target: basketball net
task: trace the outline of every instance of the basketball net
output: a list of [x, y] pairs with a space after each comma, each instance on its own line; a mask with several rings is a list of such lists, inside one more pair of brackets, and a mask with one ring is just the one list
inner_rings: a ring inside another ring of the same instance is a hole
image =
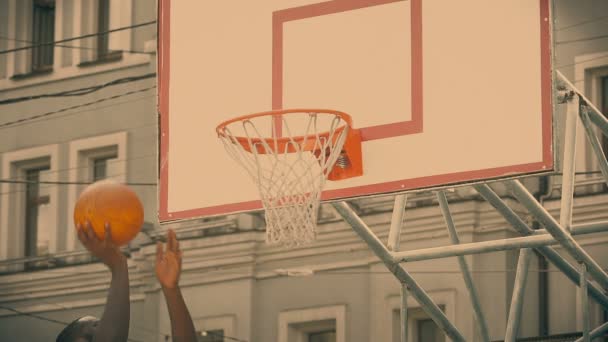
[[341, 112], [294, 110], [292, 111], [279, 111], [249, 115], [228, 121], [217, 127], [218, 135], [229, 155], [244, 168], [257, 186], [265, 212], [266, 228], [266, 242], [272, 244], [281, 244], [287, 246], [297, 246], [313, 241], [316, 236], [316, 226], [322, 190], [328, 175], [339, 157], [350, 128], [349, 116]]

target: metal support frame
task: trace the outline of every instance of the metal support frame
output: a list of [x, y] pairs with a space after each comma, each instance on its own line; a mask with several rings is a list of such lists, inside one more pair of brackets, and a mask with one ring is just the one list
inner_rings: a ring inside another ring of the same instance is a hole
[[401, 326], [401, 342], [408, 342], [409, 337], [408, 334], [408, 307], [407, 300], [408, 294], [407, 285], [402, 283], [401, 286], [401, 308], [400, 312]]
[[570, 231], [572, 222], [573, 199], [575, 178], [576, 148], [576, 137], [578, 122], [578, 113], [580, 108], [578, 95], [575, 95], [567, 101], [567, 110], [565, 128], [565, 135], [563, 164], [562, 187], [562, 193], [560, 213], [560, 224], [565, 230]]
[[589, 325], [589, 308], [587, 286], [588, 285], [587, 278], [587, 268], [585, 264], [580, 264], [580, 276], [581, 308], [583, 328], [583, 342], [590, 342]]
[[[603, 176], [608, 184], [608, 162], [605, 157], [598, 138], [593, 130], [592, 124], [598, 127], [604, 135], [608, 136], [608, 121], [601, 112], [578, 91], [571, 84], [561, 73], [556, 72], [567, 90], [563, 99], [568, 103], [563, 168], [561, 209], [559, 224], [518, 179], [503, 181], [517, 200], [545, 229], [534, 230], [517, 214], [484, 182], [473, 185], [477, 192], [500, 213], [521, 237], [460, 244], [446, 194], [442, 191], [437, 192], [437, 196], [452, 244], [448, 246], [407, 251], [399, 251], [399, 246], [406, 196], [402, 194], [396, 195], [387, 245], [383, 244], [373, 232], [345, 201], [331, 203], [337, 211], [401, 283], [401, 341], [408, 341], [407, 296], [411, 295], [452, 341], [465, 341], [457, 328], [412, 277], [401, 263], [449, 257], [457, 257], [466, 288], [469, 294], [482, 339], [486, 342], [490, 340], [488, 328], [466, 259], [465, 255], [515, 249], [521, 249], [519, 257], [505, 336], [505, 341], [515, 341], [520, 321], [528, 269], [533, 248], [542, 255], [581, 289], [581, 310], [583, 314], [583, 337], [577, 341], [589, 341], [608, 331], [608, 322], [589, 332], [588, 297], [592, 298], [605, 308], [608, 308], [608, 275], [590, 255], [574, 240], [573, 236], [608, 231], [608, 220], [572, 226], [575, 175], [576, 129], [579, 118], [585, 128], [585, 132], [598, 159]], [[574, 266], [549, 245], [559, 244], [579, 264]], [[590, 275], [597, 283], [589, 280]]]
[[[510, 208], [507, 205], [487, 184], [473, 186], [483, 198], [502, 214], [503, 216], [516, 231], [523, 235], [532, 235], [535, 231], [531, 228]], [[537, 247], [538, 252], [544, 256], [565, 275], [573, 282], [578, 285], [580, 282], [580, 275], [578, 270], [552, 248], [548, 246]], [[599, 287], [594, 284], [590, 284], [588, 288], [590, 295], [599, 303], [608, 309], [608, 296]], [[579, 231], [575, 225], [573, 233]], [[603, 222], [602, 225], [608, 225], [608, 222]], [[608, 231], [606, 228], [601, 231]]]
[[432, 300], [407, 271], [399, 263], [394, 261], [390, 251], [386, 248], [373, 232], [346, 202], [334, 202], [333, 205], [336, 210], [361, 238], [366, 242], [369, 247], [380, 259], [385, 264], [388, 269], [401, 283], [406, 284], [412, 297], [416, 299], [423, 309], [440, 328], [454, 341], [466, 341], [459, 331], [449, 320], [444, 313]]
[[516, 274], [515, 281], [509, 313], [505, 337], [505, 342], [515, 342], [517, 337], [523, 305], [523, 301], [531, 254], [531, 249], [525, 248], [520, 250]]
[[[468, 292], [478, 325], [480, 334], [484, 342], [489, 342], [490, 340], [487, 324], [482, 309], [478, 294], [473, 282], [473, 278], [470, 272], [465, 258], [462, 254], [458, 256], [459, 267]], [[437, 196], [441, 210], [445, 221], [451, 241], [453, 245], [459, 245], [460, 243], [449, 207], [447, 197], [443, 191], [438, 191]]]
[[[608, 333], [608, 322], [606, 322], [595, 329], [589, 334], [589, 338], [592, 340], [603, 335], [603, 334]], [[584, 341], [584, 337], [582, 337], [578, 339], [574, 342], [582, 342]]]
[[518, 180], [508, 180], [506, 182], [511, 188], [513, 194], [521, 204], [525, 206], [529, 211], [548, 231], [576, 261], [587, 265], [589, 272], [595, 280], [605, 288], [608, 288], [608, 275], [595, 260], [591, 258], [565, 229], [559, 225], [553, 217], [548, 213], [546, 209], [542, 207], [524, 186]]

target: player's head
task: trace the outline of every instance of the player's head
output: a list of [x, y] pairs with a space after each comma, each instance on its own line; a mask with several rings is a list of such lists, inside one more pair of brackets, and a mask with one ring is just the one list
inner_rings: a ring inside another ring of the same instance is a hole
[[99, 319], [91, 316], [85, 316], [75, 320], [65, 327], [57, 337], [56, 342], [89, 342], [93, 341], [94, 334], [98, 326]]

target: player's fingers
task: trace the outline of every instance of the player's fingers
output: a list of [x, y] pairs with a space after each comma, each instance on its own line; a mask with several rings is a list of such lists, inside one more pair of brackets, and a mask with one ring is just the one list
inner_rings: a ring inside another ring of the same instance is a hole
[[163, 254], [163, 247], [162, 242], [158, 241], [157, 240], [156, 247], [156, 263], [158, 263], [162, 260]]
[[78, 223], [76, 226], [77, 230], [77, 234], [80, 241], [84, 244], [88, 242], [88, 238], [83, 229], [82, 224]]
[[111, 228], [109, 223], [107, 221], [104, 226], [104, 239], [107, 243], [111, 242]]
[[96, 235], [90, 222], [91, 221], [87, 221], [86, 223], [86, 227], [85, 231], [89, 241], [93, 241], [98, 240], [97, 236]]
[[176, 252], [180, 252], [179, 246], [179, 242], [176, 237], [174, 232], [173, 236], [174, 244], [174, 251]]
[[174, 252], [176, 251], [176, 243], [177, 241], [175, 236], [175, 232], [171, 229], [169, 229], [167, 233], [167, 241], [168, 239], [167, 245], [167, 249]]

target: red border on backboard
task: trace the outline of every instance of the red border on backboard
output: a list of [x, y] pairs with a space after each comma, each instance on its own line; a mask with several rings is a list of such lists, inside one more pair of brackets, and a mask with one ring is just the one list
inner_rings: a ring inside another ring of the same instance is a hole
[[[542, 133], [543, 153], [543, 161], [534, 163], [416, 178], [328, 191], [323, 192], [323, 200], [385, 193], [486, 179], [490, 179], [551, 170], [553, 166], [552, 123], [552, 83], [550, 15], [549, 0], [540, 0], [541, 54]], [[158, 86], [159, 98], [158, 109], [160, 113], [159, 204], [159, 220], [167, 221], [261, 209], [262, 205], [260, 200], [173, 212], [168, 212], [169, 153], [169, 116], [170, 36], [170, 14], [171, 0], [159, 0]], [[412, 8], [412, 51], [417, 50], [412, 56], [412, 81], [413, 85], [412, 110], [412, 120], [398, 123], [362, 128], [367, 129], [365, 140], [370, 140], [415, 133], [422, 131], [422, 24], [421, 20], [422, 0], [410, 0]], [[283, 36], [277, 26], [287, 21], [384, 4], [404, 0], [334, 0], [326, 2], [274, 12], [273, 18], [273, 58], [275, 58], [277, 39]], [[282, 61], [276, 66], [273, 59], [273, 108], [281, 107], [279, 100], [282, 96], [276, 89], [282, 80], [276, 80], [282, 73]]]
[[[403, 0], [335, 0], [286, 9], [274, 12], [272, 26], [273, 33], [272, 52], [272, 110], [283, 109], [283, 27], [286, 22], [310, 18], [398, 2]], [[423, 125], [422, 104], [422, 16], [421, 0], [410, 0], [411, 4], [411, 96], [412, 100], [411, 109], [411, 120], [380, 125], [360, 128], [362, 141], [380, 139], [422, 132]]]

